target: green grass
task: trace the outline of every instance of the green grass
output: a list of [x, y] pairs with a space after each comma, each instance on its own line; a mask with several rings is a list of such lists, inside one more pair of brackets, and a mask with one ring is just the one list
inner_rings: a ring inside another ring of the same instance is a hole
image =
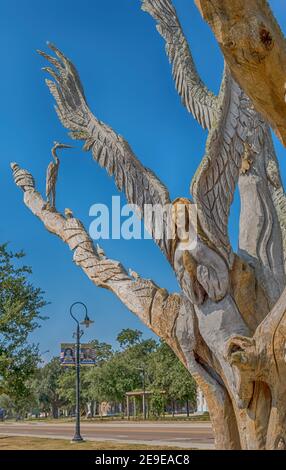
[[46, 437], [42, 438], [11, 436], [0, 436], [0, 451], [9, 450], [181, 450], [177, 447], [155, 446], [150, 446], [139, 444], [133, 444], [104, 441], [100, 442], [90, 441], [86, 441], [82, 443], [72, 443], [68, 440], [60, 439], [51, 439]]
[[[185, 416], [175, 416], [167, 415], [164, 417], [156, 418], [152, 418], [145, 421], [150, 422], [199, 422], [206, 422], [210, 421], [209, 413], [205, 413], [202, 415], [193, 415], [189, 417]], [[102, 417], [86, 418], [84, 416], [80, 418], [82, 422], [91, 423], [111, 422], [115, 421], [126, 422], [128, 421], [126, 417], [124, 418], [120, 416], [106, 416]], [[55, 424], [58, 423], [70, 423], [74, 422], [74, 418], [69, 418], [63, 417], [56, 419], [48, 417], [49, 418], [28, 418], [23, 421], [28, 422], [43, 422]], [[144, 422], [141, 416], [135, 418], [131, 417], [130, 418], [129, 422]], [[15, 421], [10, 419], [5, 422], [10, 422]]]

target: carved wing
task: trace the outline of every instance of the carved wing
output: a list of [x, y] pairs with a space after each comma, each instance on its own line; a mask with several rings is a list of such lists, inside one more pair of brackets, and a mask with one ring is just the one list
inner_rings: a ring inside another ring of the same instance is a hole
[[281, 230], [282, 235], [284, 258], [284, 263], [286, 267], [286, 195], [284, 190], [283, 183], [280, 176], [279, 165], [275, 151], [269, 127], [266, 124], [266, 130], [264, 130], [266, 151], [267, 158], [266, 165], [266, 175], [268, 180], [268, 184], [273, 202], [275, 207]]
[[[140, 208], [142, 216], [145, 204], [164, 206], [170, 204], [169, 192], [152, 171], [142, 165], [140, 161], [136, 158], [129, 145], [121, 136], [117, 134], [108, 126], [94, 116], [89, 109], [80, 80], [78, 73], [72, 63], [52, 44], [48, 45], [56, 53], [57, 59], [40, 51], [37, 51], [54, 66], [44, 68], [55, 80], [45, 80], [56, 101], [56, 111], [63, 125], [72, 132], [70, 134], [73, 139], [85, 140], [84, 150], [91, 150], [94, 158], [100, 166], [105, 168], [109, 175], [112, 175], [119, 190], [124, 190], [129, 204], [133, 204]], [[161, 240], [156, 240], [162, 250], [167, 254], [167, 242], [163, 236]]]
[[226, 68], [219, 98], [221, 102], [221, 111], [217, 125], [210, 131], [206, 147], [206, 153], [192, 181], [191, 190], [194, 200], [198, 207], [199, 222], [203, 231], [214, 247], [223, 257], [230, 267], [232, 263], [233, 256], [228, 234], [228, 221], [230, 209], [239, 175], [242, 160], [245, 150], [244, 139], [248, 132], [247, 123], [240, 120], [240, 111], [242, 91], [231, 77], [230, 73]]
[[183, 104], [187, 107], [188, 111], [193, 114], [194, 118], [199, 122], [202, 127], [210, 130], [212, 122], [217, 115], [217, 99], [215, 95], [208, 90], [198, 75], [192, 55], [175, 10], [170, 0], [142, 0], [142, 9], [150, 14], [157, 22], [157, 28], [159, 32], [166, 41], [166, 52], [172, 66], [172, 71], [177, 90], [182, 99]]

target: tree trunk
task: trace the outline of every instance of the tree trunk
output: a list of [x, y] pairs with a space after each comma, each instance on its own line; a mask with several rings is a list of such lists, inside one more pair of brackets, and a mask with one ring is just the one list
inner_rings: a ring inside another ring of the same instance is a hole
[[175, 415], [175, 401], [173, 398], [171, 402], [172, 404], [172, 417], [176, 416]]
[[[216, 448], [221, 449], [274, 449], [283, 448], [286, 438], [285, 418], [286, 402], [286, 368], [284, 347], [286, 332], [286, 323], [284, 316], [286, 309], [286, 291], [260, 325], [260, 317], [264, 317], [268, 307], [264, 302], [257, 284], [253, 284], [254, 274], [245, 262], [235, 259], [231, 277], [232, 281], [231, 290], [233, 297], [229, 294], [221, 301], [213, 303], [208, 300], [199, 306], [193, 306], [185, 296], [171, 295], [151, 282], [142, 279], [130, 281], [122, 266], [109, 259], [103, 263], [111, 268], [107, 277], [105, 268], [103, 280], [100, 262], [94, 254], [97, 263], [91, 264], [91, 245], [87, 245], [90, 261], [87, 267], [83, 253], [82, 237], [87, 241], [85, 229], [76, 219], [66, 220], [55, 213], [42, 210], [43, 204], [40, 194], [30, 190], [25, 192], [25, 202], [45, 223], [50, 230], [60, 235], [69, 244], [69, 238], [64, 227], [74, 225], [77, 231], [77, 245], [72, 245], [75, 252], [74, 257], [92, 279], [115, 290], [118, 296], [157, 334], [165, 339], [189, 371], [204, 393], [208, 406], [215, 436]], [[257, 309], [255, 323], [251, 323], [244, 297]], [[55, 418], [59, 415], [55, 406], [52, 413]], [[141, 288], [145, 295], [138, 298], [138, 292]], [[216, 349], [216, 356], [212, 354], [212, 349]], [[249, 331], [255, 331], [252, 338]], [[264, 257], [262, 249], [259, 256]]]
[[[236, 424], [239, 434], [241, 448], [249, 450], [282, 450], [286, 449], [286, 372], [285, 349], [286, 327], [286, 290], [285, 290], [276, 305], [257, 329], [253, 337], [234, 337], [229, 341], [228, 356], [233, 368], [236, 372], [236, 383], [237, 393], [240, 400], [240, 407], [237, 403], [237, 399], [232, 397], [232, 403], [234, 411]], [[214, 414], [213, 404], [206, 397], [210, 408], [210, 416]], [[224, 424], [229, 428], [235, 425], [232, 421]]]
[[286, 105], [285, 100], [286, 62], [286, 42], [282, 32], [274, 17], [266, 0], [195, 0], [198, 7], [203, 17], [210, 25], [222, 50], [226, 61], [233, 75], [242, 88], [252, 100], [256, 108], [272, 126], [282, 143], [286, 146]]
[[52, 416], [54, 419], [58, 419], [59, 417], [59, 409], [57, 405], [58, 404], [52, 404]]
[[[73, 252], [73, 260], [95, 285], [112, 291], [141, 321], [170, 346], [200, 387], [207, 401], [214, 432], [216, 447], [220, 449], [285, 449], [286, 377], [285, 347], [286, 329], [286, 300], [284, 262], [281, 231], [281, 213], [276, 210], [279, 204], [272, 195], [281, 188], [281, 182], [269, 167], [268, 129], [248, 98], [226, 71], [221, 93], [211, 113], [214, 119], [208, 119], [209, 101], [201, 84], [192, 98], [194, 78], [191, 58], [183, 41], [170, 0], [145, 0], [145, 4], [162, 23], [159, 27], [168, 40], [168, 50], [174, 65], [178, 86], [189, 106], [211, 129], [203, 161], [196, 174], [193, 195], [199, 209], [196, 221], [189, 215], [190, 229], [195, 242], [186, 244], [175, 239], [171, 243], [164, 238], [160, 246], [173, 268], [181, 287], [180, 293], [170, 294], [151, 280], [127, 272], [120, 262], [108, 258], [100, 247], [95, 246], [80, 220], [74, 217], [70, 209], [63, 214], [47, 206], [46, 202], [36, 190], [32, 175], [15, 164], [11, 164], [15, 182], [23, 191], [25, 204], [43, 223], [46, 229], [63, 240]], [[114, 176], [118, 187], [125, 190], [128, 202], [143, 206], [144, 201], [164, 204], [169, 199], [163, 186], [152, 173], [141, 165], [124, 139], [92, 115], [86, 102], [76, 70], [60, 51], [52, 47], [60, 61], [44, 54], [60, 75], [57, 84], [47, 81], [58, 105], [58, 112], [64, 125], [72, 131], [75, 138], [84, 138], [86, 149], [92, 149], [95, 160]], [[227, 232], [229, 211], [238, 177], [241, 192], [240, 245], [239, 257], [232, 250]], [[221, 0], [220, 6], [244, 4], [248, 2]], [[178, 233], [177, 206], [174, 202], [172, 206], [176, 229]], [[169, 20], [169, 29], [164, 29]]]
[[93, 416], [93, 403], [91, 400], [89, 403], [88, 401], [86, 405], [87, 407], [86, 414], [86, 418], [92, 418]]

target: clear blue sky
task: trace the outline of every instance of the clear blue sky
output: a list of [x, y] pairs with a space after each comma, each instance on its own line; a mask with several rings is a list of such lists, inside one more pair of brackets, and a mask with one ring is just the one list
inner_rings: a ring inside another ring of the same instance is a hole
[[[9, 161], [16, 161], [33, 173], [40, 189], [44, 190], [45, 172], [50, 159], [50, 148], [54, 140], [69, 142], [68, 138], [53, 109], [53, 100], [44, 84], [43, 61], [34, 51], [38, 48], [46, 48], [46, 40], [53, 42], [71, 58], [79, 70], [90, 106], [96, 115], [128, 139], [137, 155], [145, 165], [153, 169], [170, 190], [171, 197], [188, 196], [191, 178], [203, 154], [206, 135], [181, 104], [174, 87], [162, 40], [156, 30], [153, 19], [140, 9], [140, 0], [51, 0], [44, 2], [33, 0], [1, 0], [0, 36], [2, 69], [0, 94], [1, 112], [0, 138], [1, 142], [0, 177], [0, 189], [2, 209], [1, 226], [1, 242], [10, 241], [13, 249], [23, 249], [27, 255], [26, 262], [33, 267], [32, 282], [46, 291], [46, 299], [52, 303], [43, 312], [50, 317], [33, 336], [33, 340], [40, 343], [41, 352], [50, 349], [50, 355], [58, 354], [60, 341], [71, 341], [73, 325], [68, 315], [69, 304], [77, 300], [85, 302], [95, 323], [85, 337], [86, 341], [94, 337], [111, 343], [122, 328], [140, 328], [148, 337], [151, 333], [109, 292], [95, 287], [72, 262], [72, 253], [60, 240], [46, 231], [41, 223], [23, 205], [21, 192], [13, 185], [9, 165]], [[96, 201], [110, 205], [112, 195], [118, 194], [113, 182], [92, 160], [90, 155], [82, 152], [79, 144], [77, 149], [62, 155], [58, 189], [57, 206], [61, 210], [68, 206], [88, 227], [90, 223], [89, 209]], [[203, 22], [192, 0], [174, 0], [201, 75], [211, 89], [217, 91], [220, 83], [223, 63], [219, 49], [208, 26]], [[161, 286], [173, 291], [177, 289], [177, 283], [167, 263], [152, 241], [120, 241], [102, 242], [108, 256], [121, 260], [126, 267], [131, 267], [143, 276], [151, 277]], [[271, 0], [271, 4], [282, 28], [286, 33], [286, 12], [284, 0]], [[231, 238], [236, 245], [239, 204], [237, 197], [231, 215]], [[286, 167], [285, 150], [275, 140], [283, 175], [286, 181]]]

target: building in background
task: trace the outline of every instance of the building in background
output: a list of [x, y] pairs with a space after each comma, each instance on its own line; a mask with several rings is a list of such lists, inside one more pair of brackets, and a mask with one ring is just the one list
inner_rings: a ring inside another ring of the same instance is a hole
[[206, 400], [202, 391], [198, 386], [197, 389], [197, 414], [201, 414], [205, 413], [209, 411], [208, 408]]

